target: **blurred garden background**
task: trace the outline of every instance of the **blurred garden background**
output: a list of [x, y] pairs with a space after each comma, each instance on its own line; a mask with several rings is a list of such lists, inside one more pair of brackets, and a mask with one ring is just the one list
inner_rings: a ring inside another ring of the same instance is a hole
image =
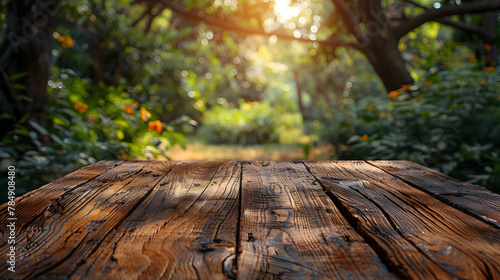
[[381, 0], [211, 0], [109, 0], [103, 1], [81, 0], [0, 0], [0, 146], [1, 186], [7, 186], [7, 166], [15, 165], [17, 194], [39, 187], [78, 168], [106, 159], [117, 160], [259, 159], [280, 160], [309, 159], [402, 159], [412, 161], [500, 193], [500, 79], [498, 62], [500, 0]]

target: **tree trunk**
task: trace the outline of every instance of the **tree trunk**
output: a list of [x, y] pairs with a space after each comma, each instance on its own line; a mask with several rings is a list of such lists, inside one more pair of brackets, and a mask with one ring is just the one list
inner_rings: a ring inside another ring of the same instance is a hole
[[497, 34], [498, 28], [498, 22], [497, 20], [498, 16], [498, 12], [489, 12], [484, 14], [484, 27], [487, 32], [484, 33], [488, 35], [483, 38], [486, 47], [485, 52], [486, 50], [485, 65], [486, 67], [490, 66], [497, 67], [498, 65], [498, 33]]
[[318, 86], [317, 85], [316, 90], [321, 96], [322, 96], [328, 107], [331, 107], [332, 105], [327, 93], [324, 89]]
[[[42, 112], [47, 101], [47, 83], [50, 73], [50, 67], [52, 63], [52, 35], [58, 10], [58, 0], [44, 2], [40, 1], [26, 1], [10, 0], [7, 5], [7, 26], [6, 35], [0, 46], [0, 90], [7, 102], [2, 102], [0, 111], [10, 114], [14, 119], [0, 119], [0, 137], [4, 135], [19, 119], [26, 115], [35, 116]], [[13, 80], [12, 75], [25, 73], [24, 77]]]
[[305, 123], [307, 121], [307, 117], [305, 115], [305, 111], [302, 100], [302, 88], [299, 79], [298, 74], [296, 70], [293, 71], [296, 85], [296, 89], [297, 93], [298, 103], [302, 118], [302, 121]]
[[409, 72], [406, 68], [402, 55], [398, 48], [399, 37], [395, 34], [389, 25], [380, 1], [363, 0], [359, 2], [360, 21], [364, 24], [366, 30], [355, 29], [354, 31], [359, 34], [363, 33], [367, 36], [358, 36], [358, 43], [362, 52], [366, 55], [368, 60], [380, 78], [387, 90], [391, 91], [399, 89], [402, 85], [413, 84], [414, 82]]
[[389, 91], [397, 90], [403, 85], [415, 83], [414, 81], [405, 65], [402, 55], [397, 46], [397, 41], [386, 37], [390, 36], [385, 34], [379, 34], [381, 35], [371, 37], [362, 51], [367, 57], [368, 60], [380, 78], [386, 89]]

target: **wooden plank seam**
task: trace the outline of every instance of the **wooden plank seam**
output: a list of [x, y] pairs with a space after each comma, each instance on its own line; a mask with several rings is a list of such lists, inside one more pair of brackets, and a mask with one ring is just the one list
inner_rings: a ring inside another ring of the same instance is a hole
[[[21, 209], [27, 215], [19, 235], [24, 265], [20, 264], [19, 274], [7, 275], [5, 269], [0, 272], [0, 279], [122, 279], [126, 276], [132, 279], [358, 279], [500, 279], [500, 232], [496, 219], [499, 207], [494, 205], [497, 196], [478, 188], [465, 186], [408, 162], [396, 161], [297, 161], [289, 162], [228, 160], [205, 162], [100, 162], [61, 178], [36, 191], [19, 198], [18, 203], [25, 202]], [[41, 207], [31, 200], [48, 189]], [[26, 207], [33, 204], [35, 210], [30, 213]], [[0, 243], [1, 254], [8, 248]], [[464, 197], [451, 195], [462, 192]], [[449, 190], [439, 185], [443, 183]]]

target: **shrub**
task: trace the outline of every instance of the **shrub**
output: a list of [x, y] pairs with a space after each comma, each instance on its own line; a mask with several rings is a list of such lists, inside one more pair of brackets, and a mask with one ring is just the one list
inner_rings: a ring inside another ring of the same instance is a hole
[[[29, 119], [25, 117], [17, 122], [0, 141], [0, 154], [1, 166], [15, 165], [16, 169], [17, 194], [31, 190], [72, 171], [80, 167], [105, 159], [152, 159], [162, 156], [168, 158], [164, 153], [169, 147], [177, 143], [185, 146], [185, 137], [171, 126], [158, 120], [159, 115], [155, 112], [160, 103], [148, 102], [141, 104], [133, 99], [123, 86], [89, 85], [86, 80], [79, 78], [70, 70], [59, 70], [54, 66], [54, 74], [49, 81], [49, 103], [46, 107], [43, 116]], [[1, 117], [11, 117], [5, 114]]]
[[297, 118], [289, 114], [282, 115], [275, 109], [265, 102], [250, 102], [246, 103], [241, 103], [239, 108], [232, 108], [228, 106], [219, 106], [213, 107], [205, 112], [203, 126], [199, 134], [205, 135], [207, 142], [215, 144], [231, 143], [234, 144], [254, 144], [275, 143], [280, 141], [280, 132], [284, 129], [289, 129], [298, 126], [298, 122]]
[[425, 74], [421, 76], [419, 82], [388, 94], [376, 94], [347, 102], [345, 97], [341, 108], [336, 109], [334, 117], [326, 121], [328, 132], [323, 136], [335, 143], [337, 148], [337, 157], [341, 159], [404, 159], [413, 161], [435, 169], [457, 178], [486, 186], [495, 191], [500, 192], [500, 99], [500, 80], [497, 69], [491, 68], [480, 70], [477, 64], [463, 60], [459, 56], [455, 62], [429, 68]]

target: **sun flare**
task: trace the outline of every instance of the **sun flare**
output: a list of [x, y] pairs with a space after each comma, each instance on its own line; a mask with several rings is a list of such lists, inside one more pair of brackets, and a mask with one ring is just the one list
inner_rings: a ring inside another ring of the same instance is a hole
[[298, 7], [290, 6], [290, 0], [275, 0], [275, 4], [274, 9], [276, 15], [281, 17], [289, 21], [292, 17], [296, 17], [299, 13], [299, 9]]

